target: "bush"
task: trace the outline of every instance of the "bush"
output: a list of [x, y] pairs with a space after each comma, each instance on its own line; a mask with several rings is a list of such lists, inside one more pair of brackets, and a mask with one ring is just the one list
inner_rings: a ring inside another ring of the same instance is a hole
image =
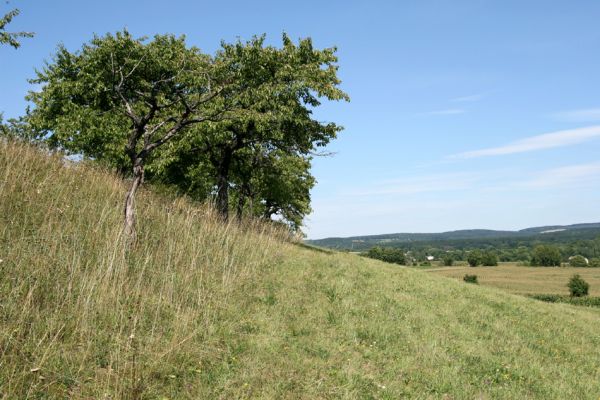
[[393, 263], [402, 265], [406, 264], [406, 258], [403, 250], [394, 248], [386, 247], [382, 247], [376, 246], [372, 248], [365, 254], [367, 257], [376, 259], [390, 263]]
[[600, 267], [600, 258], [591, 258], [588, 265], [589, 267], [596, 268]]
[[589, 291], [589, 284], [584, 280], [583, 280], [579, 274], [574, 274], [571, 278], [568, 284], [569, 290], [572, 297], [580, 297], [587, 296]]
[[469, 283], [478, 284], [478, 282], [477, 275], [473, 275], [465, 274], [463, 278], [463, 281]]
[[538, 245], [534, 249], [530, 264], [532, 266], [561, 266], [561, 257], [559, 249], [555, 246], [549, 245]]
[[478, 250], [471, 250], [467, 256], [467, 261], [471, 267], [475, 267], [481, 264], [482, 258], [481, 252]]
[[453, 254], [447, 253], [442, 256], [443, 265], [446, 266], [452, 266], [454, 261], [454, 257]]
[[572, 267], [588, 267], [588, 262], [586, 258], [580, 255], [575, 255], [577, 256], [570, 257], [569, 260], [569, 265]]
[[498, 264], [498, 258], [495, 252], [490, 250], [483, 252], [481, 259], [482, 265], [485, 266], [497, 266]]
[[582, 297], [572, 297], [567, 295], [547, 294], [538, 294], [536, 295], [530, 295], [529, 297], [546, 302], [553, 303], [565, 303], [573, 305], [581, 306], [594, 307], [600, 307], [600, 297], [592, 297], [588, 296]]

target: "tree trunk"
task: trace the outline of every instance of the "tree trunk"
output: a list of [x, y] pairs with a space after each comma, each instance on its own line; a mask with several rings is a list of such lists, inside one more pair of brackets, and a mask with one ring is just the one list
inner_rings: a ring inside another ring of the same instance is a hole
[[144, 167], [142, 159], [138, 158], [134, 161], [133, 174], [133, 179], [129, 191], [127, 192], [124, 209], [124, 233], [130, 243], [135, 243], [136, 239], [137, 239], [135, 223], [136, 223], [135, 216], [135, 195], [139, 186], [143, 183], [144, 175]]
[[217, 201], [216, 203], [218, 211], [225, 221], [228, 220], [229, 206], [229, 192], [228, 194], [229, 183], [226, 175], [219, 174], [217, 184]]
[[236, 212], [237, 220], [241, 222], [243, 215], [244, 206], [246, 202], [246, 197], [243, 192], [240, 192], [239, 194], [237, 208]]
[[218, 167], [217, 188], [217, 209], [225, 221], [228, 221], [229, 209], [229, 174], [233, 152], [231, 149], [225, 149], [224, 151]]

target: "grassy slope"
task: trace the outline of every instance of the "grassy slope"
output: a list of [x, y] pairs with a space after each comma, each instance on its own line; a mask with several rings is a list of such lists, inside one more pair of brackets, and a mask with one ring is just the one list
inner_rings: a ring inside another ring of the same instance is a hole
[[119, 238], [122, 183], [106, 174], [87, 167], [62, 167], [59, 159], [45, 157], [26, 147], [0, 144], [0, 317], [0, 398], [145, 398], [149, 399], [214, 398], [484, 398], [597, 399], [600, 394], [600, 313], [593, 310], [540, 302], [346, 254], [320, 252], [280, 242], [266, 226], [243, 229], [218, 223], [209, 210], [194, 207], [182, 200], [169, 201], [145, 192], [139, 199], [140, 243], [133, 254], [123, 253]]

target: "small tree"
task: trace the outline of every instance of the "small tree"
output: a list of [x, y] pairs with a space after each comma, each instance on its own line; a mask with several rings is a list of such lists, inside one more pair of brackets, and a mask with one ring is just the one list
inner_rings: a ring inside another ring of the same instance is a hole
[[442, 257], [443, 265], [446, 266], [452, 266], [454, 261], [454, 255], [451, 253], [445, 253]]
[[569, 291], [572, 297], [580, 297], [587, 296], [589, 291], [589, 284], [578, 274], [574, 274], [571, 278], [568, 284]]
[[219, 65], [196, 48], [187, 46], [184, 37], [178, 38], [171, 35], [157, 35], [151, 40], [133, 38], [126, 30], [116, 34], [96, 37], [76, 52], [70, 52], [61, 45], [52, 62], [47, 64], [31, 82], [43, 85], [41, 92], [31, 92], [29, 98], [36, 106], [29, 119], [40, 137], [44, 137], [50, 145], [106, 162], [133, 178], [124, 205], [124, 232], [134, 241], [136, 236], [134, 200], [137, 189], [144, 182], [145, 165], [159, 147], [186, 133], [190, 126], [218, 118], [227, 108], [221, 95], [227, 82], [224, 77], [227, 66]]
[[473, 250], [468, 253], [467, 257], [467, 261], [471, 267], [475, 267], [481, 264], [482, 260], [482, 256], [480, 251], [478, 250]]
[[569, 265], [572, 267], [588, 267], [588, 262], [585, 257], [584, 257], [580, 255], [575, 255], [577, 256], [570, 257], [569, 260]]
[[490, 250], [487, 250], [482, 253], [481, 260], [483, 266], [497, 266], [498, 264], [498, 258], [495, 252]]
[[534, 249], [530, 264], [533, 266], [561, 266], [561, 255], [559, 250], [556, 246], [548, 245], [537, 245]]

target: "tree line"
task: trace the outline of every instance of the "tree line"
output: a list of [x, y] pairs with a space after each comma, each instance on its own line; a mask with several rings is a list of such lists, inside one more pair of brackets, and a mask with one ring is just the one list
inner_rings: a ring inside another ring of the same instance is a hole
[[530, 247], [522, 246], [511, 249], [496, 249], [491, 247], [462, 249], [449, 249], [430, 246], [426, 247], [405, 247], [375, 246], [360, 254], [387, 262], [405, 265], [425, 265], [430, 264], [427, 257], [432, 256], [444, 266], [451, 266], [456, 262], [466, 262], [471, 266], [496, 266], [500, 262], [518, 262], [523, 265], [538, 266], [560, 266], [564, 264], [575, 267], [600, 267], [600, 237], [593, 240], [578, 241], [571, 243], [556, 244], [538, 243]]
[[212, 200], [225, 221], [233, 212], [239, 219], [248, 216], [282, 220], [295, 230], [301, 227], [304, 216], [310, 212], [310, 190], [316, 182], [310, 172], [311, 161], [343, 129], [337, 123], [318, 121], [312, 113], [324, 101], [350, 100], [340, 88], [336, 48], [316, 49], [309, 37], [295, 43], [284, 33], [280, 47], [267, 45], [265, 36], [257, 36], [248, 41], [222, 42], [220, 49], [213, 54], [206, 54], [196, 47], [188, 45], [184, 36], [156, 35], [151, 38], [135, 38], [127, 30], [95, 37], [75, 52], [60, 45], [51, 60], [38, 70], [31, 82], [41, 89], [29, 92], [27, 99], [33, 106], [21, 117], [2, 124], [2, 134], [37, 143], [106, 165], [130, 181], [130, 186], [123, 204], [124, 232], [135, 241], [135, 195], [144, 182], [166, 185], [199, 201]]

